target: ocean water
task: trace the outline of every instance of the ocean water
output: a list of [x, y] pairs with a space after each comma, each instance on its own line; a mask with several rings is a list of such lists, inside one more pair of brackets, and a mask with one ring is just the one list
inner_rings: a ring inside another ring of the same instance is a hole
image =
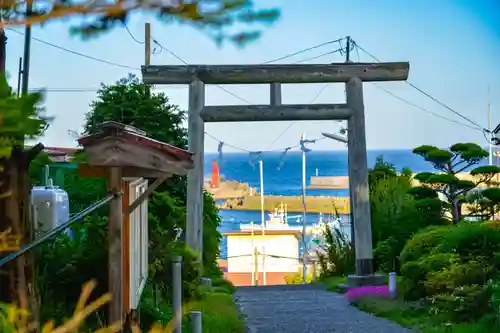
[[[264, 190], [265, 194], [293, 196], [301, 195], [302, 185], [302, 162], [301, 151], [291, 151], [286, 154], [282, 168], [277, 169], [280, 163], [281, 153], [264, 153], [263, 158], [263, 168]], [[307, 154], [306, 173], [306, 183], [310, 184], [310, 177], [316, 175], [316, 171], [321, 176], [344, 176], [348, 174], [347, 165], [347, 151], [313, 151]], [[256, 187], [260, 192], [260, 178], [258, 162], [254, 167], [250, 166], [248, 153], [224, 153], [222, 163], [219, 163], [220, 174], [226, 179], [249, 183], [250, 187]], [[409, 168], [414, 172], [434, 171], [432, 166], [421, 157], [414, 154], [409, 150], [371, 150], [367, 152], [368, 166], [373, 167], [378, 156], [382, 155], [387, 162], [392, 163], [398, 170]], [[260, 212], [251, 212], [224, 210], [219, 213], [223, 221], [219, 231], [239, 230], [239, 224], [253, 221], [260, 223]], [[307, 195], [316, 196], [349, 196], [348, 190], [313, 190], [307, 189]], [[211, 165], [213, 160], [218, 158], [217, 153], [205, 154], [205, 163], [204, 167], [205, 177], [209, 178], [211, 174]], [[309, 225], [317, 222], [319, 218], [318, 214], [308, 214], [305, 222]], [[224, 238], [221, 244], [221, 258], [225, 257], [227, 252]], [[298, 223], [294, 219], [290, 219], [288, 224]], [[348, 217], [343, 215], [342, 220], [348, 221]]]

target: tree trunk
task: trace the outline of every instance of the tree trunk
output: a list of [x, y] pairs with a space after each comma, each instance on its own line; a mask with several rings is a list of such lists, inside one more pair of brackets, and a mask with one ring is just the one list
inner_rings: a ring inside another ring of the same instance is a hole
[[5, 76], [6, 60], [6, 48], [7, 38], [5, 34], [5, 32], [3, 28], [0, 28], [0, 72], [4, 74]]
[[[0, 232], [10, 229], [13, 235], [21, 237], [21, 246], [28, 244], [33, 240], [33, 232], [28, 218], [29, 180], [28, 171], [32, 156], [24, 152], [24, 143], [14, 148], [10, 157], [0, 161], [0, 195], [9, 194], [0, 198]], [[32, 320], [38, 320], [38, 306], [34, 265], [34, 253], [30, 252], [7, 264], [0, 268], [0, 303], [15, 303], [18, 307], [29, 310], [32, 315]], [[6, 43], [7, 39], [4, 29], [0, 29], [0, 73], [5, 81], [6, 53]]]
[[453, 223], [456, 224], [461, 220], [461, 206], [458, 200], [459, 199], [453, 199], [452, 202], [452, 215]]
[[[9, 159], [2, 160], [3, 171], [2, 176], [3, 187], [2, 185], [2, 193], [8, 195], [0, 201], [0, 211], [1, 231], [11, 230], [12, 235], [21, 236], [21, 247], [26, 241], [24, 238], [23, 227], [20, 214], [18, 181], [19, 171], [17, 167], [18, 154], [14, 151]], [[25, 309], [29, 309], [29, 303], [27, 293], [25, 271], [25, 258], [22, 256], [14, 261], [9, 263], [2, 267], [2, 285], [0, 297], [0, 302], [11, 303], [15, 303], [19, 307]], [[13, 253], [13, 248], [8, 250]]]

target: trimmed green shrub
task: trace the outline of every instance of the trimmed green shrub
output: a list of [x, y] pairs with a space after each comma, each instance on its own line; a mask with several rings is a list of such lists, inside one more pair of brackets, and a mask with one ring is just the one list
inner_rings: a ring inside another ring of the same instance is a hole
[[463, 222], [457, 225], [445, 227], [431, 227], [415, 235], [406, 245], [401, 254], [403, 263], [401, 271], [403, 276], [401, 290], [405, 298], [413, 300], [427, 298], [432, 304], [431, 310], [436, 314], [453, 321], [460, 322], [476, 320], [492, 312], [492, 290], [489, 286], [489, 281], [498, 274], [500, 265], [500, 231], [494, 223], [477, 223]]
[[400, 260], [403, 265], [407, 262], [418, 260], [423, 256], [430, 254], [434, 247], [438, 245], [445, 234], [449, 233], [452, 227], [448, 226], [431, 226], [419, 232], [412, 237], [406, 244], [400, 255]]
[[457, 253], [464, 260], [477, 257], [478, 256], [490, 258], [493, 258], [494, 253], [500, 252], [500, 231], [483, 224], [464, 222], [462, 222], [454, 228], [449, 228], [448, 231], [441, 240], [435, 250], [436, 252], [443, 253]]
[[428, 295], [439, 294], [437, 293], [449, 292], [466, 285], [485, 285], [491, 274], [491, 268], [486, 261], [480, 260], [472, 260], [466, 263], [453, 263], [441, 269], [429, 271], [427, 278], [424, 284]]
[[430, 273], [438, 271], [458, 261], [459, 257], [455, 254], [451, 253], [442, 253], [440, 254], [435, 254], [420, 258], [420, 260], [407, 262], [403, 265], [401, 270], [403, 277], [401, 289], [405, 298], [411, 300], [416, 300], [424, 297], [428, 294], [425, 283]]
[[465, 285], [454, 288], [451, 292], [445, 293], [441, 293], [430, 297], [431, 303], [431, 313], [443, 316], [455, 322], [469, 322], [477, 320], [490, 312], [491, 310], [489, 302], [491, 297], [488, 286], [478, 285]]

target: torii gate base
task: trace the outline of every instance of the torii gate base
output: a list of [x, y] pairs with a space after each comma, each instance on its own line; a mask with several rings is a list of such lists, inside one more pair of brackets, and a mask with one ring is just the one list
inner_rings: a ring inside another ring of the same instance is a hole
[[[356, 255], [356, 275], [350, 276], [349, 282], [351, 286], [382, 283], [382, 277], [374, 275], [372, 245], [371, 218], [369, 195], [363, 93], [362, 81], [390, 81], [407, 80], [409, 71], [409, 62], [395, 63], [348, 63], [317, 65], [209, 65], [177, 66], [146, 66], [142, 67], [143, 81], [147, 84], [189, 84], [188, 141], [189, 150], [196, 154], [195, 167], [188, 175], [188, 218], [186, 230], [187, 243], [196, 250], [202, 252], [203, 182], [204, 122], [279, 121], [348, 120], [348, 156], [351, 209], [351, 216], [354, 226], [355, 251]], [[271, 84], [271, 105], [205, 106], [205, 84]], [[326, 83], [341, 82], [346, 83], [347, 99], [345, 104], [281, 105], [281, 93], [280, 84], [297, 83]]]

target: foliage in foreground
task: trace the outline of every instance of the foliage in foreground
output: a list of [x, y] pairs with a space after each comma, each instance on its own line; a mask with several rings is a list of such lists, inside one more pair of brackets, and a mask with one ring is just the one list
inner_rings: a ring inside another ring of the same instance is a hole
[[354, 253], [354, 249], [350, 242], [342, 232], [336, 228], [332, 228], [325, 223], [323, 233], [324, 244], [320, 245], [320, 249], [316, 253], [320, 267], [319, 279], [324, 279], [333, 276], [344, 276], [354, 271], [355, 264]]
[[251, 0], [224, 0], [208, 1], [204, 0], [190, 1], [152, 1], [138, 0], [131, 3], [116, 2], [68, 1], [38, 2], [38, 6], [34, 6], [33, 11], [29, 17], [27, 16], [24, 2], [17, 0], [4, 0], [0, 6], [3, 11], [3, 17], [2, 26], [11, 25], [42, 24], [48, 21], [72, 17], [70, 32], [83, 37], [95, 37], [119, 25], [126, 25], [133, 11], [142, 10], [151, 11], [161, 20], [167, 23], [185, 23], [204, 31], [218, 42], [228, 40], [238, 45], [255, 40], [261, 35], [262, 30], [254, 28], [249, 31], [235, 31], [234, 25], [239, 24], [248, 25], [257, 23], [272, 24], [278, 19], [280, 12], [277, 8], [258, 9]]
[[[42, 135], [51, 119], [43, 116], [43, 109], [41, 106], [43, 99], [42, 93], [31, 93], [21, 97], [18, 97], [8, 84], [5, 75], [0, 75], [0, 107], [1, 111], [0, 118], [0, 158], [5, 159], [9, 158], [14, 148], [18, 148], [23, 146], [25, 138], [30, 139], [34, 139]], [[2, 170], [2, 165], [0, 165], [0, 173]]]
[[[29, 313], [12, 305], [0, 305], [0, 328], [2, 333], [31, 333], [39, 330], [43, 333], [64, 333], [89, 332], [84, 329], [86, 320], [97, 311], [108, 304], [112, 297], [109, 293], [89, 302], [91, 295], [96, 285], [96, 281], [90, 281], [84, 285], [73, 314], [60, 325], [56, 327], [53, 321], [48, 321], [40, 328], [38, 323], [29, 322]], [[196, 301], [188, 303], [183, 306], [183, 331], [190, 332], [189, 312], [194, 310], [203, 312], [202, 323], [204, 332], [217, 333], [240, 333], [244, 332], [243, 322], [232, 302], [231, 292], [222, 289], [218, 291], [206, 290]], [[171, 332], [174, 324], [172, 320], [171, 307], [166, 306], [167, 310], [160, 319], [151, 325], [148, 333], [160, 333]], [[119, 324], [113, 324], [96, 330], [93, 333], [111, 333], [118, 332], [121, 328]], [[132, 326], [132, 333], [140, 333], [141, 329], [137, 326]]]
[[389, 319], [399, 324], [404, 327], [416, 329], [419, 333], [481, 333], [494, 332], [499, 328], [492, 317], [486, 317], [474, 323], [455, 323], [448, 321], [429, 313], [428, 308], [423, 304], [416, 302], [406, 302], [400, 299], [392, 300], [386, 298], [376, 297], [362, 297], [351, 304], [363, 311], [371, 313], [377, 316]]
[[437, 227], [432, 227], [417, 234], [408, 242], [401, 254], [403, 282], [402, 291], [406, 300], [420, 300], [429, 303], [430, 311], [434, 314], [445, 318], [453, 322], [471, 322], [476, 321], [486, 316], [499, 313], [498, 299], [500, 295], [500, 290], [498, 282], [500, 269], [500, 230], [497, 223], [478, 223], [462, 222], [457, 225]]

